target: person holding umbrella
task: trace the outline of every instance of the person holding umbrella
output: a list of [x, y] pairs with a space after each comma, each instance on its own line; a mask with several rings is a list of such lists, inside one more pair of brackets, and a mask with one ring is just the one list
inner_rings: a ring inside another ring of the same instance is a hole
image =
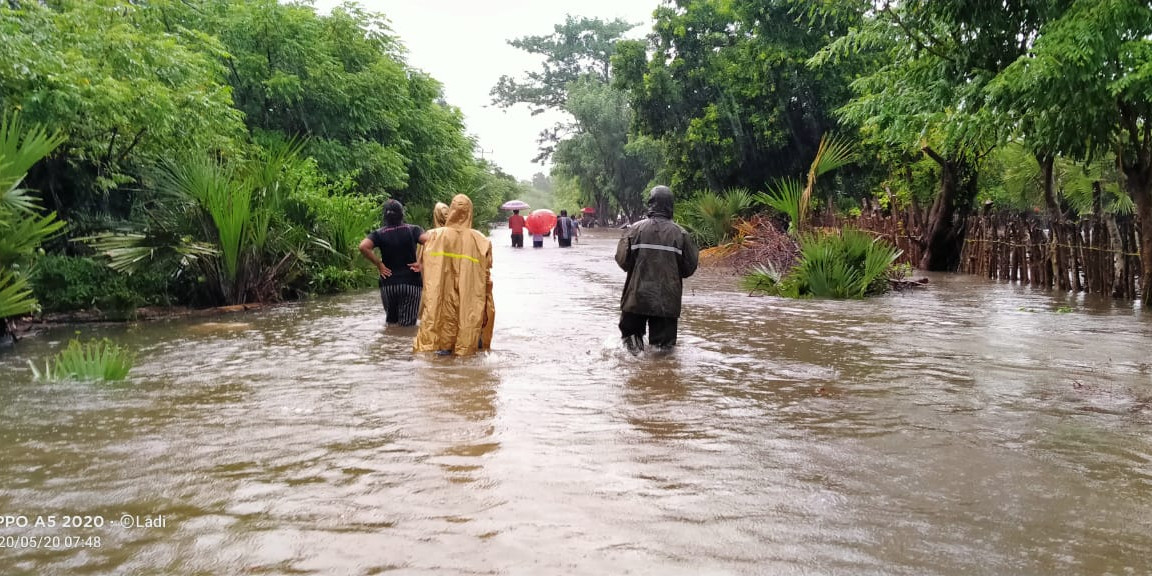
[[543, 248], [544, 244], [543, 239], [545, 234], [550, 232], [553, 227], [556, 223], [556, 216], [551, 210], [545, 209], [537, 209], [530, 214], [527, 220], [527, 224], [528, 232], [533, 236], [533, 248]]
[[525, 218], [520, 215], [520, 210], [529, 208], [528, 204], [520, 200], [511, 200], [501, 205], [501, 210], [512, 210], [513, 214], [508, 220], [509, 229], [511, 230], [511, 237], [512, 247], [517, 248], [523, 248], [523, 233], [527, 223]]
[[526, 220], [520, 214], [520, 209], [515, 209], [512, 216], [508, 220], [509, 227], [511, 231], [511, 237], [512, 247], [517, 248], [524, 248], [524, 237], [523, 233], [526, 225]]

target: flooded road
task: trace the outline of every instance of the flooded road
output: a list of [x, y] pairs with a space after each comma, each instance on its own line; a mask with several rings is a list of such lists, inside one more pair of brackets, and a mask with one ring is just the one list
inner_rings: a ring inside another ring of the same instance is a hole
[[[572, 249], [511, 250], [506, 230], [494, 231], [497, 320], [493, 352], [467, 360], [412, 356], [414, 329], [388, 328], [375, 291], [221, 317], [82, 329], [85, 336], [107, 336], [138, 351], [137, 365], [126, 383], [32, 383], [25, 359], [41, 360], [65, 344], [76, 328], [39, 335], [0, 357], [0, 516], [99, 516], [104, 527], [1, 527], [0, 574], [653, 574], [1039, 575], [1043, 574], [1152, 574], [1152, 317], [1125, 304], [1089, 301], [958, 276], [933, 276], [929, 289], [861, 302], [797, 301], [747, 297], [730, 277], [706, 269], [688, 282], [678, 350], [670, 356], [633, 358], [618, 345], [618, 300], [624, 276], [612, 260], [616, 230], [598, 230]], [[76, 537], [53, 548], [19, 548], [21, 536]], [[163, 517], [164, 526], [126, 528], [118, 522], [125, 513], [137, 524]]]

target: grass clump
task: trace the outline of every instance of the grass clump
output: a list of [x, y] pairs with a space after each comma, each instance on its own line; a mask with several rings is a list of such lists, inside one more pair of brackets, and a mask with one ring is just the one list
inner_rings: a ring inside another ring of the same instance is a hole
[[97, 380], [114, 381], [125, 380], [134, 363], [135, 355], [106, 339], [97, 340], [93, 339], [85, 344], [74, 338], [66, 348], [51, 359], [45, 361], [43, 373], [30, 361], [28, 362], [36, 380], [51, 381], [72, 379], [79, 380]]
[[785, 274], [769, 264], [754, 267], [742, 279], [741, 286], [751, 293], [760, 293], [795, 298], [811, 297], [841, 299], [861, 299], [867, 296], [887, 292], [889, 288], [888, 277], [901, 251], [884, 241], [857, 230], [843, 230], [838, 232], [805, 234], [800, 243], [800, 260]]

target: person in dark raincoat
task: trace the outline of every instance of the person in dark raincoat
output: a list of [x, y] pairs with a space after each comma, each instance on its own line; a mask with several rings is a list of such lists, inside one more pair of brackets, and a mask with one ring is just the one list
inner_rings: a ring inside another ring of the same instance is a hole
[[644, 346], [643, 338], [647, 327], [650, 345], [662, 348], [675, 346], [678, 321], [681, 311], [683, 279], [694, 275], [698, 265], [698, 249], [690, 234], [672, 221], [674, 200], [671, 190], [665, 186], [656, 186], [648, 194], [648, 218], [626, 228], [619, 242], [615, 257], [618, 264], [627, 274], [621, 301], [622, 312], [619, 327], [625, 344], [632, 352], [639, 352]]

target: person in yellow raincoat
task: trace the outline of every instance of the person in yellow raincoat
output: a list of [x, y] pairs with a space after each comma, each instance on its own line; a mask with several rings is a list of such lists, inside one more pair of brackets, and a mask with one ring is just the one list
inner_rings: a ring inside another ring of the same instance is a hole
[[494, 320], [491, 274], [492, 258], [492, 243], [479, 232], [472, 229], [473, 203], [466, 195], [458, 194], [452, 200], [445, 225], [426, 232], [421, 236], [424, 246], [420, 268], [424, 279], [423, 300], [418, 333], [414, 345], [414, 352], [436, 352], [440, 354], [471, 355], [479, 349], [490, 349]]
[[433, 228], [440, 228], [445, 226], [449, 211], [449, 206], [441, 202], [436, 202], [433, 212]]

